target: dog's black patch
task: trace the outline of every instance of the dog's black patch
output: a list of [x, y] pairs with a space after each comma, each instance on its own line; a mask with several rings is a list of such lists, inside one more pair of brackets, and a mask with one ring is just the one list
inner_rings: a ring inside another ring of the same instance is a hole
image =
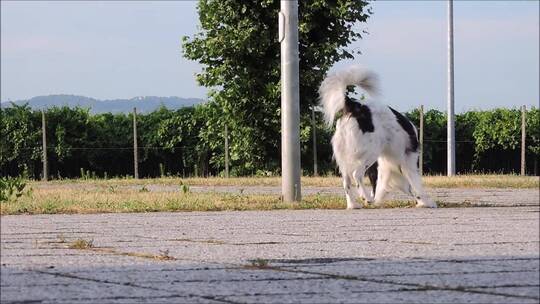
[[407, 118], [397, 111], [390, 107], [388, 108], [392, 111], [401, 127], [404, 129], [409, 136], [409, 144], [410, 144], [406, 149], [406, 153], [416, 152], [418, 151], [419, 143], [414, 128], [412, 124]]
[[359, 127], [362, 131], [364, 133], [370, 132], [374, 132], [374, 125], [373, 125], [371, 112], [368, 106], [362, 104], [347, 96], [345, 102], [344, 113], [346, 114], [350, 113], [357, 120]]
[[378, 162], [376, 162], [368, 168], [366, 172], [366, 176], [367, 175], [369, 179], [373, 189], [373, 193], [376, 193], [377, 180], [378, 170]]

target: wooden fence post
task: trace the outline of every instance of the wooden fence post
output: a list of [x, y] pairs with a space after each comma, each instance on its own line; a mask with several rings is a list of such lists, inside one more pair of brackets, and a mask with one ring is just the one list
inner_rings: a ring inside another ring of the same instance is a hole
[[228, 127], [226, 123], [225, 126], [225, 131], [224, 129], [225, 135], [225, 177], [228, 178], [229, 178], [229, 150], [228, 131]]
[[314, 106], [312, 106], [312, 126], [313, 132], [312, 130], [313, 138], [313, 164], [314, 176], [318, 176], [318, 172], [317, 155], [317, 149], [316, 132], [316, 128], [315, 113]]
[[419, 161], [419, 169], [420, 175], [423, 175], [423, 149], [424, 129], [424, 109], [423, 105], [421, 105], [419, 111], [420, 124], [419, 137], [420, 146]]
[[43, 149], [42, 153], [43, 173], [42, 180], [47, 182], [48, 178], [48, 168], [47, 151], [46, 130], [46, 128], [45, 109], [43, 109], [42, 112], [42, 141]]
[[138, 165], [138, 151], [137, 132], [137, 125], [136, 118], [137, 114], [136, 107], [134, 107], [133, 110], [133, 139], [134, 159], [134, 178], [137, 179], [139, 178]]
[[526, 122], [526, 106], [524, 105], [522, 106], [521, 123], [521, 171], [520, 173], [523, 177], [526, 173]]

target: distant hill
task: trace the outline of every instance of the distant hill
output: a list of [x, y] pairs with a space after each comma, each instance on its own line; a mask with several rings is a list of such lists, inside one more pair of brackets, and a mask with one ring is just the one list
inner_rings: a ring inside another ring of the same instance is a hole
[[164, 97], [147, 96], [128, 99], [100, 100], [83, 96], [71, 95], [50, 95], [46, 96], [39, 96], [26, 100], [20, 100], [12, 102], [1, 102], [1, 107], [9, 107], [13, 103], [17, 105], [22, 105], [26, 103], [33, 109], [45, 109], [53, 107], [63, 107], [61, 106], [89, 108], [92, 113], [124, 113], [131, 112], [135, 106], [138, 112], [142, 112], [147, 113], [155, 110], [162, 106], [172, 110], [195, 105], [205, 102], [204, 100], [196, 98]]

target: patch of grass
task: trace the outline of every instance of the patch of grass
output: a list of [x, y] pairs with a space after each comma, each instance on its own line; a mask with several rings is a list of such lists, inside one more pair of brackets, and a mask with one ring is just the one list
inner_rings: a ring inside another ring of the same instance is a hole
[[113, 248], [98, 248], [93, 246], [93, 240], [88, 241], [83, 239], [77, 239], [68, 246], [68, 248], [72, 249], [89, 250], [94, 252], [98, 252], [105, 253], [122, 256], [126, 256], [157, 260], [166, 261], [177, 260], [169, 254], [169, 250], [160, 250], [158, 255], [154, 254], [137, 252], [125, 252], [117, 250]]
[[[301, 209], [345, 209], [346, 205], [344, 195], [328, 195], [318, 194], [304, 196], [301, 202], [295, 203], [287, 203], [282, 201], [279, 195], [257, 194], [181, 192], [141, 192], [136, 188], [121, 188], [113, 192], [107, 190], [101, 191], [88, 191], [82, 188], [59, 188], [49, 187], [37, 189], [32, 197], [23, 197], [16, 201], [10, 201], [0, 204], [0, 215], [17, 214], [67, 214], [149, 212], [208, 211], [227, 211]], [[410, 208], [415, 206], [415, 202], [407, 200], [395, 200], [386, 202], [383, 208]], [[474, 204], [465, 202], [462, 204], [438, 202], [440, 207], [470, 207]], [[367, 209], [380, 208], [370, 205], [364, 205]]]
[[[266, 210], [293, 209], [346, 209], [345, 198], [340, 194], [329, 195], [317, 194], [304, 196], [300, 203], [284, 203], [278, 194], [256, 194], [234, 193], [199, 192], [190, 191], [189, 185], [197, 180], [165, 178], [153, 180], [141, 180], [138, 186], [115, 184], [115, 179], [106, 184], [92, 180], [86, 182], [66, 185], [61, 182], [39, 183], [40, 187], [35, 187], [31, 196], [22, 195], [16, 200], [8, 200], [0, 204], [0, 215], [17, 214], [59, 214], [128, 212], [187, 211]], [[504, 176], [487, 176], [458, 176], [449, 178], [440, 176], [426, 177], [425, 180], [428, 187], [435, 184], [439, 187], [452, 187], [463, 186], [471, 188], [477, 185], [499, 187], [508, 186], [512, 188], [529, 188], [533, 185], [538, 188], [538, 177]], [[147, 191], [140, 191], [141, 187], [148, 190], [148, 182], [156, 183], [164, 180], [173, 181], [178, 190], [173, 192]], [[407, 208], [414, 207], [415, 202], [406, 200], [404, 201], [387, 201], [384, 208]], [[340, 180], [336, 177], [303, 178], [316, 184], [334, 183], [339, 186]], [[479, 206], [470, 202], [456, 203], [444, 203], [438, 202], [439, 206], [445, 208]], [[270, 182], [279, 181], [276, 177], [266, 178], [242, 178], [235, 181], [246, 181], [248, 185], [254, 181]], [[223, 178], [209, 178], [206, 183], [230, 181]], [[364, 206], [371, 209], [377, 207], [371, 206]]]
[[42, 206], [42, 213], [45, 214], [54, 214], [59, 213], [57, 201], [53, 198], [53, 199], [46, 200]]
[[133, 252], [123, 252], [116, 250], [112, 248], [98, 248], [94, 247], [93, 240], [77, 239], [68, 245], [69, 250], [70, 249], [89, 250], [97, 252], [102, 252], [117, 255], [129, 256], [143, 258], [165, 261], [172, 260], [176, 260], [175, 258], [169, 255], [169, 250], [160, 250], [158, 255], [145, 253]]
[[155, 260], [164, 261], [176, 260], [177, 259], [169, 255], [169, 250], [160, 250], [160, 253], [156, 255], [154, 254], [139, 252], [125, 252], [117, 250], [113, 248], [82, 248], [96, 252], [104, 253], [121, 256], [126, 256], [142, 258]]
[[[243, 177], [223, 178], [219, 177], [201, 178], [192, 178], [163, 177], [152, 179], [115, 178], [109, 179], [92, 179], [88, 180], [78, 179], [69, 179], [50, 181], [45, 185], [78, 185], [86, 187], [103, 187], [108, 189], [112, 192], [116, 191], [116, 187], [120, 186], [171, 185], [180, 185], [180, 190], [184, 192], [189, 192], [189, 186], [240, 186], [244, 187], [257, 186], [280, 186], [281, 181], [281, 177]], [[502, 175], [483, 175], [460, 175], [449, 177], [440, 175], [436, 176], [424, 176], [423, 179], [425, 185], [430, 188], [538, 188], [540, 185], [540, 178], [536, 176]], [[342, 183], [341, 178], [336, 176], [312, 177], [304, 176], [302, 179], [302, 185], [309, 187], [341, 187]], [[33, 181], [30, 185], [42, 186], [43, 182]]]
[[269, 261], [266, 259], [256, 258], [258, 259], [251, 260], [251, 264], [250, 267], [255, 268], [263, 269], [269, 267]]
[[22, 177], [0, 177], [0, 203], [6, 201], [15, 200], [19, 199], [22, 195], [32, 196], [32, 189], [27, 189], [27, 182], [26, 178]]
[[182, 192], [183, 193], [185, 194], [190, 192], [190, 190], [189, 186], [185, 184], [181, 184], [180, 188]]
[[141, 192], [136, 188], [120, 188], [114, 192], [104, 191], [87, 191], [81, 188], [61, 188], [48, 187], [36, 189], [32, 198], [23, 197], [16, 201], [10, 201], [0, 204], [0, 215], [17, 214], [50, 214], [55, 213], [66, 214], [89, 213], [134, 212], [179, 211], [215, 211], [238, 210], [264, 210], [287, 209], [345, 209], [345, 201], [342, 196], [306, 196], [301, 203], [284, 203], [278, 195], [233, 194], [229, 193], [167, 192]]
[[167, 249], [163, 250], [161, 250], [159, 251], [159, 255], [155, 256], [156, 259], [163, 260], [175, 260], [175, 258], [169, 255], [169, 250]]
[[107, 187], [108, 191], [112, 193], [116, 192], [116, 191], [118, 187], [118, 185], [108, 185]]
[[439, 208], [459, 208], [478, 207], [487, 207], [494, 206], [486, 203], [473, 203], [469, 201], [465, 201], [460, 203], [452, 202], [441, 202], [437, 202]]
[[75, 241], [71, 242], [68, 246], [69, 249], [87, 249], [92, 248], [94, 247], [93, 242], [93, 240], [77, 239]]
[[423, 178], [426, 187], [433, 188], [513, 188], [520, 189], [533, 188], [537, 189], [540, 185], [540, 178], [537, 176], [502, 175], [501, 175], [457, 175], [452, 177], [444, 176], [427, 176]]
[[210, 239], [206, 240], [197, 240], [185, 238], [183, 238], [178, 239], [172, 239], [175, 241], [184, 242], [201, 243], [219, 245], [223, 245], [227, 244], [226, 242], [219, 240]]

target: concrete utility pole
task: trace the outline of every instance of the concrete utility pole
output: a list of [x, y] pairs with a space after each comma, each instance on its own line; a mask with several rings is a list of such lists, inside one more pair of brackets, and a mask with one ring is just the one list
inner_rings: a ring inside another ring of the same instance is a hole
[[453, 0], [448, 0], [448, 96], [447, 105], [448, 109], [447, 126], [447, 175], [451, 176], [455, 175], [455, 138], [454, 105], [454, 54], [453, 31]]
[[282, 191], [284, 202], [301, 201], [301, 185], [300, 176], [301, 172], [300, 163], [300, 150], [299, 119], [300, 115], [299, 102], [299, 73], [298, 28], [298, 0], [281, 0], [280, 5], [281, 10], [279, 14], [279, 39], [281, 46], [281, 108], [282, 176]]
[[48, 170], [47, 151], [46, 130], [45, 110], [42, 110], [42, 145], [43, 145], [42, 149], [43, 149], [42, 153], [43, 173], [42, 180], [47, 182], [48, 178]]
[[137, 179], [139, 178], [138, 161], [138, 152], [137, 133], [137, 125], [136, 118], [137, 114], [135, 106], [133, 109], [133, 139], [134, 159], [134, 178]]

